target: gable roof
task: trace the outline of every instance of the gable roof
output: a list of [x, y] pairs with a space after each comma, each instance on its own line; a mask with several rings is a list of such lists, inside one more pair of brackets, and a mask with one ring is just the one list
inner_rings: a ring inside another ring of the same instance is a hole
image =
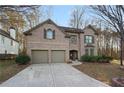
[[39, 24], [28, 30], [23, 33], [26, 35], [30, 34], [30, 32], [40, 27], [41, 26], [46, 23], [51, 24], [53, 24], [58, 27], [57, 24], [56, 24], [50, 19], [47, 20]]
[[63, 32], [65, 33], [66, 32], [81, 33], [84, 31], [82, 29], [78, 29], [69, 27], [59, 26], [50, 19], [47, 20], [41, 23], [30, 29], [24, 32], [25, 36], [26, 35], [30, 34], [28, 35], [32, 34], [30, 32], [36, 29], [46, 23], [51, 24], [53, 24], [57, 27]]
[[18, 41], [16, 40], [10, 36], [10, 34], [5, 31], [1, 29], [0, 30], [0, 34], [6, 37], [15, 41]]
[[93, 30], [96, 35], [98, 35], [98, 31], [97, 28], [96, 28], [91, 25], [86, 26], [83, 30], [83, 31], [88, 28]]

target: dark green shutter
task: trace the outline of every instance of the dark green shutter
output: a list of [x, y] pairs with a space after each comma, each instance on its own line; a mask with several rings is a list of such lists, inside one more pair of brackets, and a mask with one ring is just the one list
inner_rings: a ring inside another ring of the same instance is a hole
[[94, 36], [92, 36], [92, 43], [94, 43]]
[[46, 39], [46, 29], [44, 29], [44, 39]]
[[86, 36], [84, 36], [84, 43], [86, 43]]
[[53, 30], [53, 39], [55, 39], [55, 30]]

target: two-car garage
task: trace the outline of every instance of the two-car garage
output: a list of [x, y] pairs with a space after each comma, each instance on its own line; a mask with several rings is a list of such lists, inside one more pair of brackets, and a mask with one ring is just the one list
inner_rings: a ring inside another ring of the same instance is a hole
[[51, 50], [50, 52], [47, 50], [32, 50], [32, 63], [36, 64], [45, 63], [49, 63], [49, 62], [49, 58], [51, 61], [50, 62], [53, 63], [61, 63], [65, 62], [65, 51], [63, 50]]

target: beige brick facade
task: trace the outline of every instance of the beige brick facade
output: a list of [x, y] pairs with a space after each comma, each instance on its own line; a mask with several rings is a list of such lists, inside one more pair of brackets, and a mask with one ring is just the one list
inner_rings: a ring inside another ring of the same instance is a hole
[[[85, 54], [85, 48], [84, 39], [84, 35], [93, 35], [95, 38], [96, 40], [96, 35], [95, 35], [93, 30], [89, 29], [84, 29], [84, 33], [68, 32], [64, 31], [61, 29], [56, 25], [54, 23], [44, 22], [44, 23], [36, 28], [26, 32], [30, 33], [30, 35], [27, 35], [26, 33], [26, 43], [27, 53], [32, 59], [32, 56], [31, 51], [34, 50], [48, 50], [48, 54], [49, 64], [51, 61], [51, 51], [54, 50], [64, 50], [65, 52], [65, 61], [66, 63], [69, 59], [69, 51], [72, 50], [77, 50], [78, 52], [78, 58], [79, 60], [80, 56]], [[49, 40], [51, 39], [44, 39], [44, 29], [51, 29], [55, 31], [55, 39]], [[76, 44], [71, 44], [70, 42], [70, 38], [67, 38], [66, 35], [75, 35], [77, 36], [77, 40]], [[92, 45], [94, 45], [95, 53], [96, 56], [97, 52], [96, 42]]]
[[81, 34], [81, 55], [84, 55], [85, 53], [85, 49], [88, 48], [92, 48], [90, 47], [85, 47], [86, 45], [84, 42], [84, 36], [86, 35], [90, 35], [94, 36], [94, 43], [91, 45], [95, 47], [93, 47], [94, 49], [94, 55], [97, 55], [97, 35], [95, 35], [95, 33], [92, 29], [88, 28], [87, 28], [85, 29], [84, 30], [84, 34]]

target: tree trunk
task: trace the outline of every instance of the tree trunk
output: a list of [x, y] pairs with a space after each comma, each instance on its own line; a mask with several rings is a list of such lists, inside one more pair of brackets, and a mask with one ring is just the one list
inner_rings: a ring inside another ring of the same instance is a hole
[[121, 35], [120, 44], [120, 65], [123, 66], [123, 42], [122, 37]]
[[112, 38], [111, 49], [111, 57], [113, 57], [113, 40]]

